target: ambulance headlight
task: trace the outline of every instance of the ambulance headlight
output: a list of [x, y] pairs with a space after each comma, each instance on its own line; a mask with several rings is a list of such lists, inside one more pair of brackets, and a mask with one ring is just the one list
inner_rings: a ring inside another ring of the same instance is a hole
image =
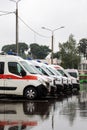
[[40, 83], [46, 86], [49, 82], [49, 80], [45, 78], [40, 78], [42, 77], [39, 78], [38, 76], [38, 81], [39, 79]]

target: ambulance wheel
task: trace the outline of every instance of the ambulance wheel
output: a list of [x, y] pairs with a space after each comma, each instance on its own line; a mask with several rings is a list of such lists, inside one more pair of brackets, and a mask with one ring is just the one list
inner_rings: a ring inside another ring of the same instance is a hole
[[26, 88], [24, 92], [24, 96], [28, 99], [33, 99], [37, 98], [37, 92], [35, 88], [33, 87], [30, 87]]

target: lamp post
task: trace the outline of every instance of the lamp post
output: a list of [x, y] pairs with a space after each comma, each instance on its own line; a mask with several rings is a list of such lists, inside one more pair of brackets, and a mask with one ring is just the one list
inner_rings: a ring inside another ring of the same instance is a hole
[[51, 57], [51, 64], [53, 64], [53, 55], [54, 43], [54, 32], [62, 28], [64, 28], [64, 26], [62, 26], [53, 30], [49, 29], [50, 28], [43, 27], [41, 28], [49, 31], [52, 33], [51, 38], [51, 50], [52, 48]]
[[16, 3], [16, 50], [17, 56], [19, 54], [18, 41], [18, 5], [19, 1], [22, 1], [20, 0], [15, 1], [17, 0], [9, 0]]

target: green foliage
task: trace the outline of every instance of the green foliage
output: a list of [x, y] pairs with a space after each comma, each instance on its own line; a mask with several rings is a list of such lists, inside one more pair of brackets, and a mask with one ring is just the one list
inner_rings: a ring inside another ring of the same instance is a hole
[[[10, 51], [16, 52], [16, 44], [7, 45], [9, 44], [6, 45], [2, 47], [2, 51], [6, 52], [7, 53]], [[19, 54], [21, 50], [22, 52], [22, 53], [26, 50], [28, 49], [28, 45], [25, 43], [18, 43]]]
[[[66, 41], [68, 42], [63, 43], [59, 43], [59, 50], [61, 51], [54, 53], [53, 52], [53, 57], [56, 58], [61, 59], [62, 63], [61, 61], [61, 65], [65, 68], [76, 68], [77, 70], [80, 60], [79, 51], [80, 49], [80, 52], [86, 52], [86, 49], [85, 51], [87, 44], [87, 39], [83, 40], [84, 39], [80, 40], [79, 45], [79, 47], [77, 47], [76, 40], [74, 39], [72, 34], [68, 37], [70, 38]], [[44, 59], [51, 51], [48, 46], [45, 46], [39, 45], [35, 43], [30, 44], [30, 46], [29, 48], [28, 45], [25, 43], [19, 43], [18, 46], [19, 52], [19, 56], [20, 56], [24, 58], [30, 58], [30, 57], [34, 59]], [[10, 51], [16, 52], [16, 45], [14, 44], [10, 44], [12, 45], [6, 45], [2, 47], [2, 51], [6, 52], [7, 54]], [[30, 48], [30, 51], [27, 54], [27, 56], [24, 52], [26, 49], [26, 51]], [[83, 44], [81, 43], [84, 43], [84, 50], [83, 48]]]
[[59, 60], [60, 56], [60, 52], [55, 52], [57, 53], [53, 53], [53, 58], [58, 58]]
[[[28, 45], [25, 43], [18, 43], [19, 56], [24, 57], [22, 58], [26, 58], [26, 56], [24, 52], [24, 51], [28, 49]], [[16, 52], [16, 44], [12, 44], [10, 45], [6, 45], [2, 47], [2, 51], [6, 52], [7, 54], [9, 51]]]
[[[41, 46], [35, 43], [31, 44], [30, 45], [30, 51], [27, 55], [23, 52], [29, 49], [28, 45], [25, 43], [18, 43], [19, 55], [20, 56], [24, 58], [25, 58], [29, 57], [27, 58], [31, 57], [35, 59], [44, 59], [49, 53], [51, 51], [48, 46], [42, 46], [41, 44]], [[6, 45], [2, 47], [2, 51], [6, 52], [7, 54], [9, 51], [16, 52], [16, 45], [14, 44], [10, 44], [12, 45]]]
[[75, 38], [74, 40], [72, 33], [69, 37], [69, 40], [66, 42], [62, 44], [61, 43], [59, 44], [61, 57], [62, 62], [61, 65], [65, 68], [76, 68], [77, 70], [78, 66], [78, 65], [80, 61], [79, 52], [77, 46], [76, 48], [76, 43]]
[[87, 39], [84, 38], [80, 40], [78, 44], [79, 45], [78, 48], [81, 55], [81, 52], [84, 56], [84, 58], [85, 56], [87, 60]]
[[10, 51], [16, 52], [16, 45], [14, 44], [10, 44], [12, 45], [6, 45], [2, 47], [2, 51], [6, 52], [7, 53]]
[[44, 59], [49, 53], [51, 51], [48, 46], [42, 46], [41, 44], [41, 46], [35, 43], [31, 44], [30, 43], [30, 48], [32, 56], [34, 59]]

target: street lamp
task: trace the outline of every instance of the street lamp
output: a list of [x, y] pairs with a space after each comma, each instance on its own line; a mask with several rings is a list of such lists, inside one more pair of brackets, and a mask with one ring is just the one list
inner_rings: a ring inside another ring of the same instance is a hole
[[18, 2], [22, 0], [16, 0], [18, 1], [14, 0], [9, 0], [16, 3], [16, 50], [17, 56], [19, 54], [18, 41]]
[[49, 29], [50, 28], [43, 27], [41, 28], [49, 31], [52, 33], [51, 38], [51, 50], [52, 48], [51, 57], [51, 64], [53, 64], [53, 54], [54, 42], [53, 44], [54, 40], [54, 32], [62, 28], [64, 28], [64, 26], [62, 26], [53, 30]]

